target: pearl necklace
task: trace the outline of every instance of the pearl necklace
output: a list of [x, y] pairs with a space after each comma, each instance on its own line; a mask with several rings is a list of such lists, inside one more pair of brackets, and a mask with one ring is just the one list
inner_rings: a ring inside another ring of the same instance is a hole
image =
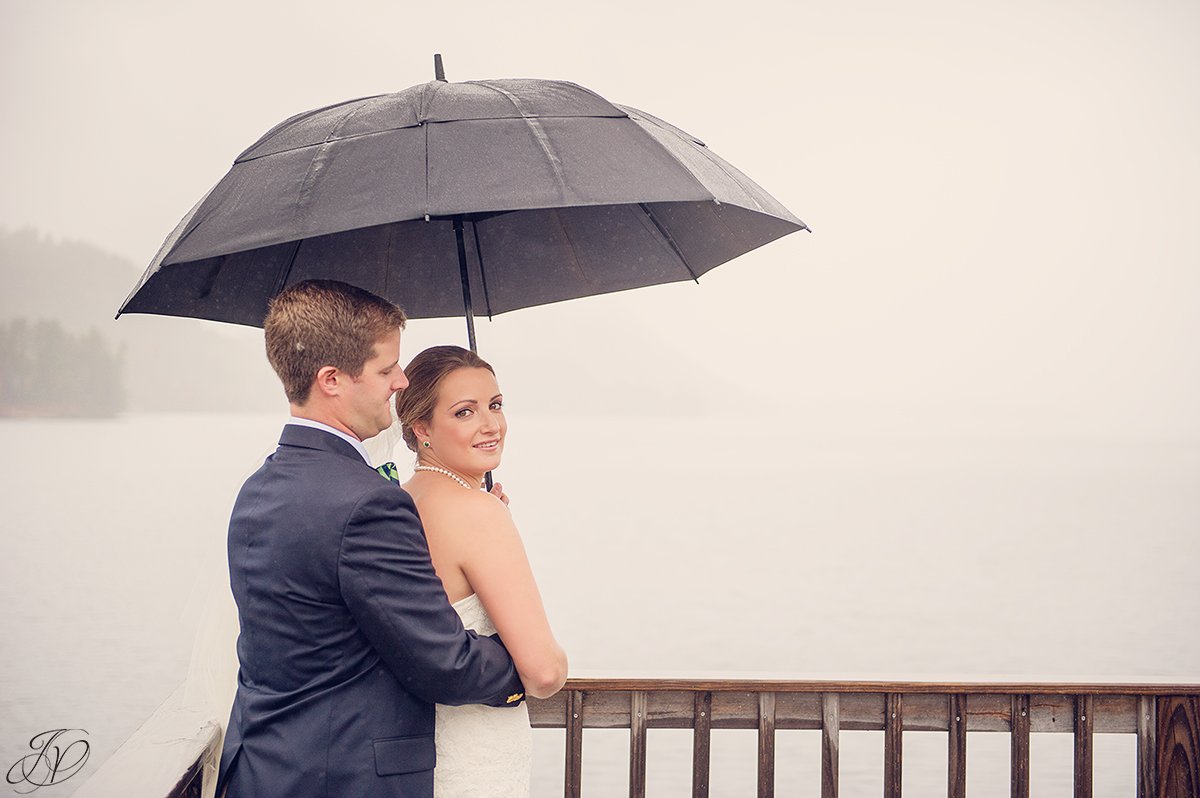
[[471, 486], [464, 480], [456, 474], [448, 470], [439, 467], [423, 465], [416, 465], [414, 468], [415, 471], [427, 471], [442, 474], [453, 479], [461, 485], [464, 489], [472, 490]]

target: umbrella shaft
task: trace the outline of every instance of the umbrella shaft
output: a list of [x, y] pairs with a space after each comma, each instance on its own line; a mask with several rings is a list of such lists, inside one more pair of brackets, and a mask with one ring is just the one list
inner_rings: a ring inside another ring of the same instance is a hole
[[462, 219], [462, 216], [455, 216], [453, 224], [456, 237], [457, 251], [460, 268], [460, 275], [465, 315], [467, 324], [469, 347], [472, 352], [477, 352], [473, 318], [471, 295]]
[[[473, 353], [477, 353], [477, 348], [474, 327], [468, 268], [466, 254], [462, 217], [456, 216], [453, 223], [456, 239], [465, 316], [467, 325], [469, 348]], [[494, 485], [491, 471], [485, 474], [486, 489], [490, 491]]]

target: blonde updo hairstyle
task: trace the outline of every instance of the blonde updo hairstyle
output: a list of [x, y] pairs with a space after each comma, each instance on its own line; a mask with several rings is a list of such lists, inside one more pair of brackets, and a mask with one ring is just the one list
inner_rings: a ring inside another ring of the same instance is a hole
[[475, 353], [458, 346], [447, 345], [428, 348], [420, 353], [403, 369], [409, 381], [408, 387], [397, 393], [395, 400], [397, 415], [402, 425], [403, 439], [410, 450], [419, 453], [419, 444], [412, 426], [417, 423], [430, 423], [437, 404], [441, 382], [451, 373], [461, 368], [483, 368], [495, 375], [493, 367]]

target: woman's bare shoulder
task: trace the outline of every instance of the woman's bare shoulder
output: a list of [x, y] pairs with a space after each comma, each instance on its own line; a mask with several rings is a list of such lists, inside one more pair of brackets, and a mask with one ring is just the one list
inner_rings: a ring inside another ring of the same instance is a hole
[[426, 525], [435, 525], [439, 528], [469, 531], [474, 530], [512, 527], [511, 516], [507, 507], [499, 498], [481, 490], [466, 491], [456, 484], [448, 487], [437, 487], [422, 491], [417, 503], [419, 512]]
[[490, 493], [480, 490], [463, 492], [458, 500], [453, 502], [455, 512], [461, 513], [462, 517], [472, 520], [477, 523], [491, 525], [497, 524], [512, 525], [510, 510], [501, 499]]

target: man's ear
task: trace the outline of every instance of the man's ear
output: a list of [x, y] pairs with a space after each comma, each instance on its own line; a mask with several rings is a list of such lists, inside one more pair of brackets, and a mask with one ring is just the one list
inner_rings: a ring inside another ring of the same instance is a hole
[[325, 366], [318, 370], [313, 384], [314, 390], [318, 390], [325, 396], [329, 397], [338, 396], [340, 387], [339, 381], [343, 375], [335, 366]]

